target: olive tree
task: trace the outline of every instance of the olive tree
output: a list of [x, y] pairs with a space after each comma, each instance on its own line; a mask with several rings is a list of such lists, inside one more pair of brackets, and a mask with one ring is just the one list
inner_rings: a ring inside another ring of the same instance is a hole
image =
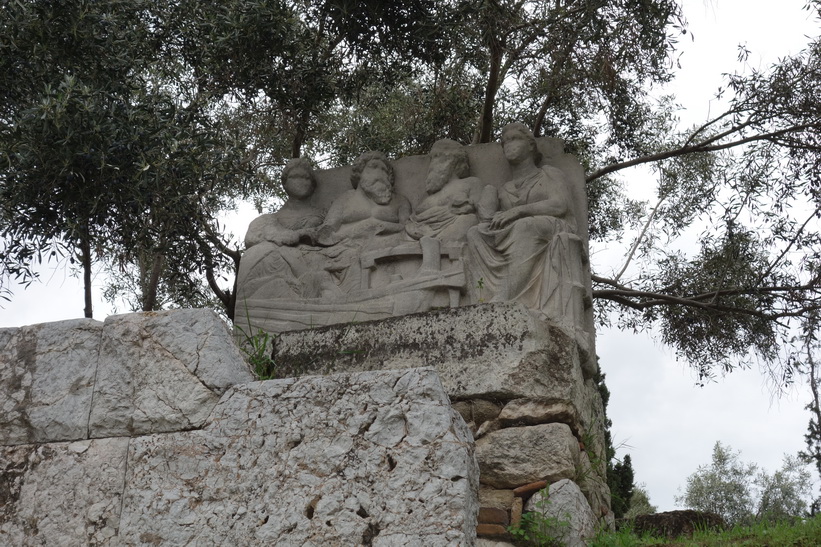
[[691, 509], [716, 513], [729, 524], [748, 524], [758, 520], [777, 521], [804, 516], [807, 511], [811, 485], [809, 471], [797, 457], [785, 456], [782, 467], [771, 475], [754, 464], [741, 461], [739, 453], [717, 441], [713, 449], [711, 464], [701, 466], [687, 478], [684, 493], [676, 498], [676, 503]]

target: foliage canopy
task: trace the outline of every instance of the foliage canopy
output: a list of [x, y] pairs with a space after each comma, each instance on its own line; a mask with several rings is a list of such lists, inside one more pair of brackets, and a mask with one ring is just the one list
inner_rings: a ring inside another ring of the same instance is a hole
[[[809, 336], [819, 304], [819, 214], [821, 210], [821, 111], [816, 90], [821, 88], [821, 41], [812, 39], [805, 50], [770, 67], [729, 75], [719, 94], [727, 109], [693, 128], [678, 125], [674, 99], [657, 99], [652, 93], [676, 74], [677, 41], [688, 34], [679, 3], [672, 0], [519, 0], [368, 2], [341, 0], [230, 0], [220, 3], [133, 0], [56, 2], [26, 0], [0, 5], [0, 296], [9, 297], [9, 280], [31, 280], [33, 263], [51, 253], [79, 262], [88, 275], [95, 260], [113, 273], [112, 293], [134, 290], [137, 308], [206, 303], [210, 298], [200, 281], [203, 276], [229, 317], [233, 307], [232, 271], [239, 258], [216, 223], [217, 212], [238, 197], [262, 198], [272, 195], [276, 172], [288, 157], [310, 154], [328, 166], [349, 162], [364, 149], [381, 149], [395, 156], [426, 152], [435, 140], [446, 136], [466, 143], [488, 141], [510, 120], [526, 121], [536, 133], [561, 137], [587, 168], [592, 245], [608, 245], [632, 236], [620, 267], [593, 273], [594, 293], [601, 320], [634, 329], [652, 328], [698, 370], [703, 379], [759, 359], [779, 382], [788, 382], [802, 364], [790, 350], [796, 335]], [[646, 202], [627, 194], [624, 185], [636, 166], [648, 167], [657, 183], [655, 195]], [[818, 16], [821, 2], [809, 0], [805, 9]]]
[[716, 513], [724, 518], [727, 523], [747, 525], [755, 521], [781, 521], [806, 516], [811, 485], [809, 472], [797, 458], [785, 455], [783, 466], [771, 475], [754, 464], [741, 462], [739, 453], [717, 441], [713, 449], [711, 465], [701, 466], [687, 478], [684, 493], [676, 498], [677, 503], [691, 509]]

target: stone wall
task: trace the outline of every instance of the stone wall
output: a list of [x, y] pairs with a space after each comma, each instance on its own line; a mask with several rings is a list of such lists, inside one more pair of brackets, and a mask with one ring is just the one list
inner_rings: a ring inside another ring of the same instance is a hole
[[225, 326], [211, 311], [190, 310], [109, 317], [104, 323], [80, 320], [0, 330], [0, 545], [270, 545], [471, 545], [476, 533], [478, 471], [470, 431], [452, 407], [433, 369], [388, 370], [255, 382]]
[[476, 452], [480, 469], [480, 491], [479, 536], [500, 541], [511, 540], [506, 527], [520, 520], [522, 511], [539, 509], [529, 499], [537, 491], [548, 486], [556, 493], [545, 506], [562, 518], [566, 513], [572, 516], [566, 544], [581, 544], [601, 526], [611, 526], [612, 515], [605, 475], [604, 420], [600, 396], [592, 378], [595, 356], [590, 355], [589, 340], [544, 320], [543, 316], [514, 302], [455, 308], [382, 320], [283, 333], [277, 338], [274, 354], [275, 372], [284, 376], [419, 367], [435, 367], [456, 410], [462, 415], [476, 438]]

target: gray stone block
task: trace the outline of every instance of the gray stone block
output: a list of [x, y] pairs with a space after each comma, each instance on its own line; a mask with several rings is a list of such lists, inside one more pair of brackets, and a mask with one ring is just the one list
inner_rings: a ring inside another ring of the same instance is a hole
[[553, 399], [575, 403], [582, 400], [583, 379], [577, 341], [561, 328], [546, 322], [519, 303], [500, 303], [464, 307], [398, 317], [373, 322], [357, 323], [282, 333], [276, 340], [274, 358], [281, 376], [335, 372], [406, 368], [426, 366], [435, 367], [449, 396], [455, 400], [480, 398], [507, 400], [524, 397]]
[[92, 392], [103, 323], [89, 319], [79, 319], [0, 330], [0, 445], [12, 445], [28, 443], [82, 439], [86, 438], [92, 399]]
[[0, 504], [0, 545], [117, 545], [115, 538], [118, 530], [129, 440], [125, 437], [38, 445], [25, 445], [0, 448]]
[[597, 529], [597, 519], [580, 489], [572, 480], [564, 479], [550, 485], [547, 493], [540, 491], [530, 498], [525, 507], [525, 512], [537, 512], [547, 517], [567, 524], [545, 531], [551, 534], [563, 545], [570, 547], [587, 547], [587, 540], [595, 536]]
[[433, 370], [408, 370], [269, 381], [235, 386], [221, 400], [204, 430], [142, 437], [133, 441], [122, 521], [122, 542], [137, 543], [141, 534], [148, 534], [165, 544], [205, 543], [209, 544], [356, 545], [469, 545], [476, 526], [478, 475], [469, 434], [463, 421], [452, 409]]
[[107, 318], [104, 325], [88, 433], [93, 438], [186, 430], [200, 427], [226, 389], [233, 384], [253, 381], [254, 377], [234, 342], [227, 325], [210, 309], [194, 309], [120, 315]]
[[0, 448], [0, 545], [144, 545], [416, 545], [473, 545], [478, 511], [478, 472], [469, 431], [451, 406], [433, 369], [417, 369], [259, 382], [235, 386], [224, 395], [201, 430], [143, 436]]
[[184, 430], [200, 427], [226, 389], [233, 384], [253, 381], [255, 377], [248, 367], [227, 326], [213, 311], [202, 309], [130, 314], [110, 317], [103, 323], [89, 319], [72, 320], [0, 330], [0, 445], [10, 445], [144, 434], [155, 432]]
[[579, 454], [578, 441], [566, 424], [553, 423], [533, 426], [508, 428], [492, 432], [476, 441], [476, 450], [480, 468], [482, 484], [500, 489], [513, 488], [540, 480], [552, 482], [565, 478], [573, 478], [576, 473]]

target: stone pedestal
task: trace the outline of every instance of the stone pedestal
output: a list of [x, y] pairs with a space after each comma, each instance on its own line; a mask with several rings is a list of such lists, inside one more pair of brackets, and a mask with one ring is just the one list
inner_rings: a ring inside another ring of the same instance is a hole
[[[611, 507], [605, 477], [604, 418], [601, 400], [593, 380], [584, 368], [593, 365], [590, 341], [549, 322], [518, 303], [503, 303], [462, 307], [380, 320], [283, 333], [277, 337], [273, 354], [276, 375], [287, 376], [418, 367], [435, 367], [455, 409], [462, 415], [474, 434], [480, 473], [480, 493], [479, 536], [496, 541], [510, 540], [506, 526], [517, 524], [528, 501], [538, 490], [561, 482], [562, 491], [578, 490], [583, 496], [555, 498], [550, 514], [573, 513], [573, 522], [605, 523]], [[576, 526], [577, 542], [591, 527]]]

